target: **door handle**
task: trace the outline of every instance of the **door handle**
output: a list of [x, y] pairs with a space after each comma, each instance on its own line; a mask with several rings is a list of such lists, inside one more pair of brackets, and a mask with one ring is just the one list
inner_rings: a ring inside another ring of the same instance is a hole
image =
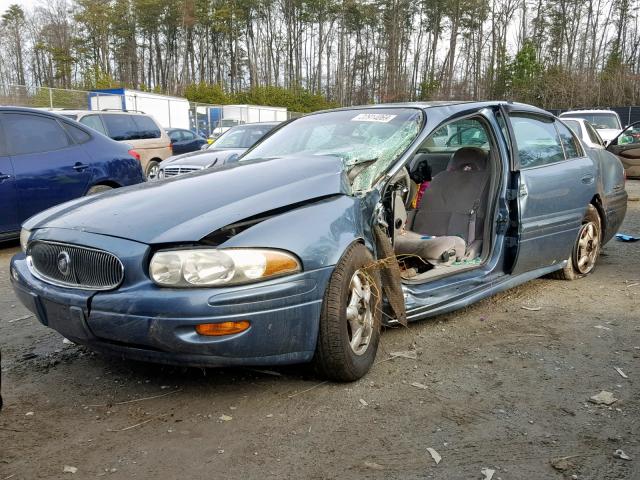
[[88, 165], [77, 162], [73, 167], [74, 170], [81, 172], [88, 168], [89, 167]]
[[589, 174], [588, 175], [584, 175], [581, 179], [582, 183], [587, 184], [592, 184], [594, 180], [594, 176]]

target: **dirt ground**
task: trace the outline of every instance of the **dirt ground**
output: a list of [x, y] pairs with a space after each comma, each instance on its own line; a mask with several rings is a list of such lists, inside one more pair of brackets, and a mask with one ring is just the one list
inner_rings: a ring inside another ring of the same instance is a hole
[[[376, 365], [364, 379], [352, 384], [323, 383], [303, 366], [260, 371], [249, 369], [200, 370], [158, 366], [104, 357], [78, 346], [65, 344], [59, 334], [40, 325], [17, 301], [8, 281], [8, 260], [18, 249], [15, 244], [0, 249], [0, 339], [4, 409], [0, 415], [0, 479], [90, 478], [104, 476], [115, 479], [148, 478], [222, 479], [310, 478], [482, 479], [485, 467], [496, 471], [492, 479], [640, 479], [640, 244], [610, 241], [593, 276], [573, 282], [538, 279], [460, 311], [384, 332]], [[629, 211], [621, 231], [640, 236], [640, 181], [628, 181]], [[600, 390], [611, 391], [618, 400], [609, 407], [588, 402]], [[414, 349], [418, 358], [391, 358], [389, 353]], [[443, 459], [436, 465], [426, 448], [434, 448]], [[632, 460], [613, 458], [616, 449], [622, 449]]]

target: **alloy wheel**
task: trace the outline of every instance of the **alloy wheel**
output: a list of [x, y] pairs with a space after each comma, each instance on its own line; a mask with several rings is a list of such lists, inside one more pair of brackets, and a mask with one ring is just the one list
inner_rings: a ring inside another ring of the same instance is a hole
[[366, 352], [373, 335], [374, 317], [372, 305], [372, 298], [371, 283], [367, 275], [362, 270], [357, 270], [353, 275], [351, 279], [349, 288], [350, 290], [348, 304], [346, 309], [347, 327], [350, 347], [356, 355], [361, 355]]
[[579, 273], [584, 275], [590, 272], [594, 267], [599, 254], [600, 244], [600, 235], [599, 226], [594, 222], [587, 222], [582, 227], [579, 234], [574, 256], [574, 264]]

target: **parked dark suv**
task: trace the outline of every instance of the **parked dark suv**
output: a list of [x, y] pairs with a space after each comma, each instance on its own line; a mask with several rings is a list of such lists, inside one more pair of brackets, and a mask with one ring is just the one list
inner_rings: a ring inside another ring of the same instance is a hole
[[55, 114], [33, 109], [12, 107], [0, 107], [0, 240], [18, 237], [21, 223], [31, 216], [57, 204], [79, 197], [118, 187], [136, 184], [145, 181], [137, 153], [125, 144], [117, 142], [97, 132], [74, 121]]

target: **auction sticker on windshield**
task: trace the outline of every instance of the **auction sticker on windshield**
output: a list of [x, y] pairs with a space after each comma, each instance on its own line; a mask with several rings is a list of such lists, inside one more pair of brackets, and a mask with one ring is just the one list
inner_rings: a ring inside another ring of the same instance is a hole
[[388, 123], [398, 115], [386, 114], [362, 113], [351, 119], [351, 121], [375, 122], [382, 123]]

